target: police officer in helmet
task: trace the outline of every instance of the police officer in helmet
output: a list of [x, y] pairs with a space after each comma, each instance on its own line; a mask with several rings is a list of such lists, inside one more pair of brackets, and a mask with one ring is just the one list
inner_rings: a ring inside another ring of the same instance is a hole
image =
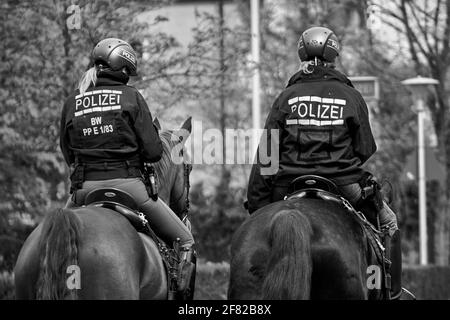
[[161, 159], [163, 150], [157, 127], [153, 126], [152, 116], [144, 99], [137, 89], [128, 85], [129, 77], [137, 75], [137, 56], [130, 44], [118, 38], [108, 38], [99, 42], [92, 51], [93, 66], [85, 72], [81, 79], [77, 90], [67, 98], [62, 111], [60, 131], [60, 144], [66, 163], [74, 169], [71, 175], [71, 188], [72, 196], [70, 206], [83, 205], [85, 196], [94, 189], [105, 187], [113, 187], [132, 194], [138, 203], [139, 210], [145, 214], [153, 230], [169, 245], [179, 238], [182, 256], [179, 268], [179, 290], [182, 294], [189, 284], [190, 277], [195, 267], [192, 261], [194, 240], [190, 231], [172, 210], [160, 199], [154, 200], [150, 198], [142, 178], [141, 170], [144, 163], [154, 163]]
[[[260, 170], [262, 166], [258, 161], [253, 167], [250, 176], [247, 195], [248, 199], [248, 208], [250, 213], [272, 202], [282, 200], [287, 194], [290, 182], [299, 176], [312, 174], [329, 178], [338, 186], [342, 194], [355, 206], [360, 205], [362, 200], [362, 190], [369, 174], [361, 166], [376, 152], [376, 146], [369, 121], [368, 108], [360, 93], [354, 88], [350, 80], [343, 74], [335, 69], [335, 60], [341, 50], [338, 39], [332, 30], [322, 27], [312, 27], [303, 32], [298, 43], [298, 55], [301, 61], [300, 70], [291, 77], [286, 88], [275, 100], [265, 124], [269, 140], [271, 129], [279, 129], [279, 169], [275, 175], [263, 175]], [[386, 245], [392, 261], [391, 271], [392, 279], [391, 297], [396, 298], [401, 295], [401, 253], [400, 236], [395, 213], [378, 197], [373, 197], [379, 199], [377, 208], [381, 226], [386, 232]], [[270, 141], [260, 141], [270, 146]]]

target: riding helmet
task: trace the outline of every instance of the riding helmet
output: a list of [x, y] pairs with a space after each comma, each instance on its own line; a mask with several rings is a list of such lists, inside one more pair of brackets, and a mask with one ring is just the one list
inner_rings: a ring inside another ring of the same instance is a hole
[[323, 61], [330, 62], [334, 62], [335, 58], [339, 55], [340, 46], [337, 38], [333, 31], [327, 28], [323, 27], [312, 27], [303, 32], [298, 42], [298, 54], [301, 61], [306, 61], [315, 59], [316, 57]]
[[101, 40], [95, 47], [92, 52], [92, 58], [95, 64], [106, 64], [110, 68], [115, 71], [120, 70], [125, 67], [128, 71], [131, 76], [137, 76], [137, 56], [135, 50], [126, 42], [120, 39], [116, 38], [106, 38], [108, 39]]

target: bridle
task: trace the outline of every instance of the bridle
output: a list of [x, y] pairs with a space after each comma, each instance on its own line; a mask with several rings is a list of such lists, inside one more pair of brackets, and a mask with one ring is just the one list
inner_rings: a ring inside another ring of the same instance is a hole
[[190, 193], [190, 173], [192, 169], [192, 165], [187, 163], [183, 162], [184, 176], [184, 189], [186, 192], [185, 203], [185, 207], [181, 213], [181, 216], [183, 220], [188, 216], [190, 208], [189, 191]]

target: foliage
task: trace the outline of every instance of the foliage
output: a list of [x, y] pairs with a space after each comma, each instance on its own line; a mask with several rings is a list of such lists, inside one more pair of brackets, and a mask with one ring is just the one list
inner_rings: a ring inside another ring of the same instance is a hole
[[374, 1], [375, 6], [378, 6], [380, 12], [378, 16], [385, 28], [398, 36], [397, 46], [403, 53], [404, 59], [408, 61], [410, 65], [408, 69], [412, 72], [414, 76], [418, 75], [435, 78], [440, 82], [433, 89], [434, 93], [426, 98], [438, 144], [439, 158], [441, 162], [446, 168], [446, 187], [440, 191], [441, 196], [438, 200], [439, 211], [432, 221], [433, 226], [437, 226], [436, 230], [437, 240], [436, 245], [439, 250], [437, 258], [440, 264], [448, 265], [450, 252], [450, 220], [449, 216], [450, 202], [450, 134], [449, 126], [450, 120], [448, 114], [449, 105], [448, 92], [448, 76], [450, 61], [449, 47], [450, 43], [450, 35], [448, 31], [450, 27], [450, 1], [420, 1], [394, 0], [387, 7], [381, 1]]
[[218, 201], [219, 196], [209, 196], [205, 194], [203, 184], [200, 183], [192, 187], [191, 196], [192, 209], [191, 220], [193, 227], [193, 234], [195, 239], [199, 257], [215, 262], [230, 261], [230, 249], [231, 239], [234, 233], [243, 221], [246, 214], [241, 204], [242, 192], [233, 188], [225, 189], [220, 193], [221, 201]]
[[13, 282], [14, 282], [12, 273], [7, 272], [3, 271], [5, 272], [0, 272], [0, 300], [10, 300], [14, 299], [14, 287]]
[[417, 299], [422, 300], [446, 300], [450, 299], [450, 293], [448, 284], [450, 280], [450, 270], [448, 266], [439, 266], [435, 265], [423, 266], [411, 265], [413, 266], [405, 266], [403, 272], [403, 286], [416, 295]]
[[198, 264], [196, 280], [196, 286], [194, 298], [196, 300], [227, 300], [227, 295], [229, 276], [229, 264], [225, 262], [219, 263], [203, 262]]

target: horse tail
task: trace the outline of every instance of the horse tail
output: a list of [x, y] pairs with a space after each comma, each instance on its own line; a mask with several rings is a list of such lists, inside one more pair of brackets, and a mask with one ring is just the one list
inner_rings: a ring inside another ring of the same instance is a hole
[[81, 223], [79, 219], [71, 209], [58, 209], [46, 216], [43, 226], [41, 235], [40, 250], [39, 275], [37, 284], [36, 297], [38, 299], [51, 300], [58, 299], [78, 299], [77, 290], [68, 287], [68, 280], [70, 271], [69, 266], [78, 266], [78, 247], [80, 235], [80, 229]]
[[285, 300], [310, 299], [310, 295], [312, 264], [310, 239], [311, 231], [311, 227], [307, 218], [297, 211], [291, 210], [284, 210], [279, 212], [273, 217], [271, 227], [269, 239], [271, 243], [271, 248], [266, 275], [262, 287], [263, 299], [272, 300], [280, 299]]

